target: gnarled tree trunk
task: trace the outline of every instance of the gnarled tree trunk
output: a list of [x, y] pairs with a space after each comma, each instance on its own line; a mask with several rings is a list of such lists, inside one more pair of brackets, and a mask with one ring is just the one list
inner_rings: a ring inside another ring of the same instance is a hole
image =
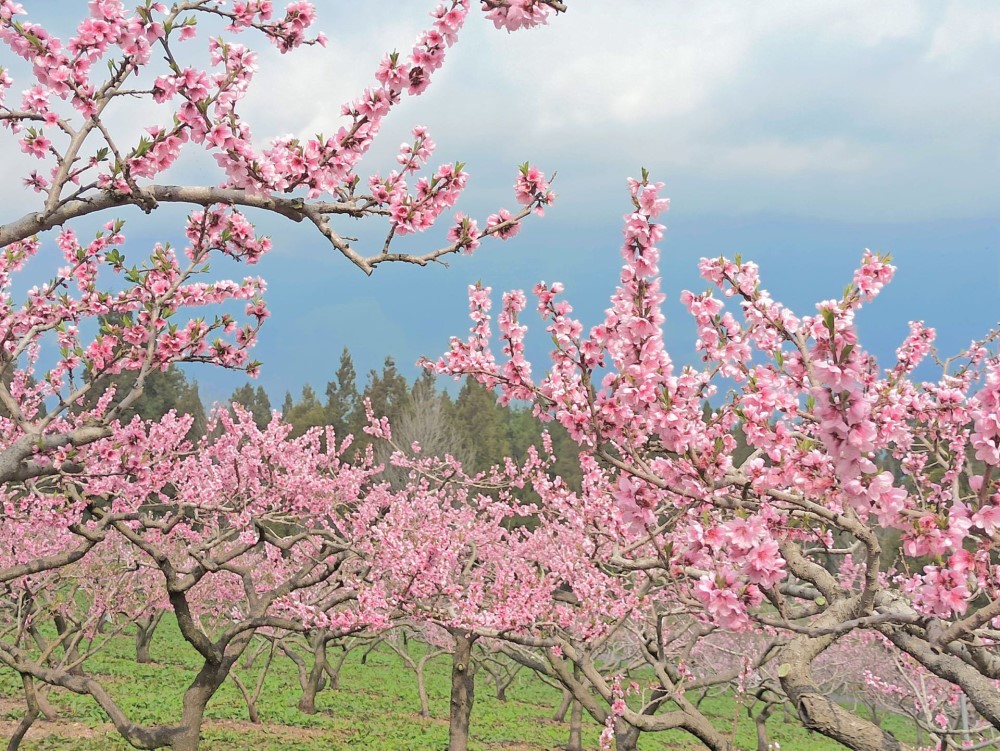
[[150, 647], [153, 635], [163, 616], [164, 610], [157, 610], [152, 613], [137, 620], [135, 640], [136, 646], [136, 662], [140, 664], [148, 664], [152, 662], [150, 651]]
[[328, 668], [326, 651], [327, 647], [327, 640], [324, 633], [317, 633], [310, 636], [309, 640], [313, 655], [313, 664], [302, 686], [303, 692], [297, 706], [300, 711], [307, 714], [316, 714], [315, 700], [317, 695], [325, 685], [325, 674]]
[[[779, 655], [779, 679], [785, 694], [796, 709], [800, 719], [806, 727], [835, 740], [856, 751], [901, 751], [906, 748], [893, 734], [882, 729], [868, 720], [853, 713], [826, 696], [815, 683], [811, 671], [812, 662], [836, 640], [836, 635], [827, 635], [814, 637], [802, 634], [792, 639]], [[847, 621], [855, 615], [856, 597], [835, 602], [817, 622], [817, 627], [827, 627]]]

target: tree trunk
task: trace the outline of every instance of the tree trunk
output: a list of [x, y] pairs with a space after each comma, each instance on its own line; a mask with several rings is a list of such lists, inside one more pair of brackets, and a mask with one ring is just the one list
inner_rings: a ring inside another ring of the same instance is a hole
[[8, 742], [7, 751], [17, 751], [24, 737], [41, 712], [31, 675], [22, 673], [21, 675], [26, 705], [26, 712]]
[[570, 715], [570, 721], [569, 736], [566, 751], [583, 751], [582, 738], [582, 726], [583, 708], [581, 703], [573, 700]]
[[62, 641], [62, 648], [65, 658], [66, 663], [70, 666], [68, 672], [72, 675], [79, 676], [83, 675], [83, 671], [82, 667], [79, 663], [79, 653], [77, 649], [77, 642], [74, 638], [73, 632], [77, 630], [76, 626], [68, 621], [60, 614], [56, 613], [53, 617], [53, 621], [58, 635]]
[[429, 657], [426, 655], [417, 660], [416, 669], [417, 686], [420, 704], [420, 715], [425, 718], [430, 717], [429, 698], [426, 690], [424, 669]]
[[233, 681], [239, 690], [244, 700], [247, 707], [249, 721], [254, 724], [260, 724], [260, 717], [256, 705], [256, 697], [247, 688], [238, 674], [234, 671], [231, 675]]
[[757, 751], [768, 751], [771, 746], [769, 739], [766, 723], [775, 708], [775, 704], [767, 704], [764, 708], [757, 716], [753, 718], [756, 726]]
[[[227, 677], [233, 664], [240, 654], [228, 658], [219, 663], [204, 665], [186, 691], [183, 698], [183, 706], [181, 722], [171, 739], [170, 745], [171, 751], [198, 751], [205, 710], [207, 704]], [[239, 652], [247, 646], [245, 642]]]
[[[779, 666], [778, 675], [782, 688], [806, 728], [824, 735], [855, 751], [902, 751], [904, 745], [888, 731], [883, 730], [873, 723], [843, 707], [824, 694], [815, 683], [811, 672], [812, 662], [836, 640], [837, 636], [827, 635], [816, 637], [801, 634], [796, 636], [782, 649], [777, 661]], [[855, 616], [857, 597], [834, 602], [814, 625], [818, 627], [828, 627], [842, 623]]]
[[136, 621], [136, 662], [140, 664], [148, 664], [152, 662], [150, 654], [150, 645], [155, 631], [163, 615], [163, 610], [157, 610], [157, 611]]
[[316, 714], [315, 698], [324, 686], [324, 675], [327, 670], [327, 661], [326, 652], [327, 642], [323, 635], [319, 634], [313, 637], [312, 642], [314, 660], [306, 681], [303, 685], [303, 692], [298, 705], [299, 710], [307, 714]]
[[43, 684], [35, 688], [35, 698], [37, 702], [43, 719], [50, 722], [55, 722], [58, 718], [58, 712], [49, 701], [47, 697], [47, 693], [51, 687], [45, 684]]
[[470, 634], [457, 630], [453, 630], [454, 647], [451, 688], [449, 742], [448, 751], [467, 751], [468, 747], [470, 721], [474, 698], [474, 676], [471, 660], [471, 650], [476, 637]]
[[562, 700], [560, 705], [556, 710], [552, 718], [553, 722], [564, 722], [566, 715], [574, 701], [572, 694], [569, 690], [564, 688]]
[[204, 710], [214, 690], [209, 691], [201, 687], [197, 689], [190, 689], [185, 693], [182, 721], [170, 745], [171, 751], [199, 751], [200, 737], [204, 716]]
[[330, 679], [329, 688], [332, 690], [338, 690], [340, 687], [340, 672], [350, 651], [348, 647], [343, 647], [342, 653], [333, 665], [327, 664], [326, 670]]
[[184, 726], [183, 730], [175, 735], [170, 747], [171, 751], [199, 751], [200, 739], [201, 721], [199, 720], [197, 727]]
[[640, 733], [639, 729], [619, 720], [615, 724], [615, 737], [616, 751], [637, 751], [638, 747], [638, 740]]

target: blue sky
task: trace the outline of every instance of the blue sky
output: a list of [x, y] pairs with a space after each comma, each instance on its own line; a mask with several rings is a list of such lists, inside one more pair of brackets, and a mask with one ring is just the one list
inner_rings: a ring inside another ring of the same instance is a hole
[[[257, 352], [265, 367], [260, 380], [275, 401], [309, 381], [322, 389], [348, 345], [362, 374], [391, 353], [405, 369], [421, 355], [439, 355], [451, 334], [465, 335], [466, 285], [479, 279], [498, 290], [561, 279], [585, 324], [598, 321], [617, 277], [621, 216], [628, 207], [625, 179], [646, 165], [672, 198], [662, 267], [668, 296], [668, 340], [677, 361], [692, 358], [693, 328], [676, 300], [681, 288], [703, 289], [694, 267], [699, 256], [739, 253], [760, 263], [765, 286], [803, 315], [819, 300], [839, 295], [865, 247], [894, 253], [898, 279], [859, 320], [863, 341], [882, 358], [889, 358], [913, 318], [938, 328], [942, 352], [957, 351], [1000, 319], [1000, 78], [1000, 7], [991, 2], [842, 1], [801, 4], [624, 0], [612, 3], [571, 0], [569, 12], [544, 28], [507, 36], [475, 13], [428, 93], [397, 108], [365, 166], [369, 171], [389, 169], [394, 151], [415, 123], [427, 125], [438, 145], [435, 161], [465, 160], [473, 177], [460, 208], [482, 218], [501, 205], [511, 208], [515, 166], [528, 159], [557, 176], [558, 203], [541, 220], [530, 220], [513, 242], [485, 244], [475, 256], [455, 258], [450, 268], [383, 267], [367, 279], [305, 228], [267, 218], [259, 224], [274, 236], [276, 250], [258, 269], [268, 280], [272, 311]], [[330, 46], [284, 57], [265, 51], [255, 89], [243, 110], [259, 138], [334, 130], [340, 104], [366, 86], [383, 51], [409, 48], [433, 2], [317, 3]], [[132, 224], [130, 240], [178, 239], [177, 216], [164, 211]], [[200, 368], [192, 371], [206, 400], [224, 399], [243, 378]], [[185, 159], [171, 179], [177, 182], [214, 181], [210, 160]], [[428, 237], [404, 238], [398, 250], [436, 247], [443, 237], [433, 230]], [[16, 186], [0, 187], [0, 199], [10, 208], [31, 206]], [[115, 122], [122, 130], [145, 124], [151, 113], [123, 112]], [[383, 230], [350, 226], [341, 229], [375, 243]], [[85, 3], [59, 1], [28, 10], [85, 8]], [[531, 352], [541, 360], [547, 339], [542, 333]], [[11, 140], [4, 133], [0, 145], [9, 155]]]

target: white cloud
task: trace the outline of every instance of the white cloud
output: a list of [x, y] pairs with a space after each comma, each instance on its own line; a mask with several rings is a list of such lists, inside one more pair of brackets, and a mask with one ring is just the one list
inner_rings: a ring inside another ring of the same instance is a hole
[[[497, 32], [476, 11], [426, 96], [405, 100], [388, 120], [367, 167], [383, 169], [414, 123], [429, 124], [441, 158], [471, 161], [476, 195], [509, 194], [510, 172], [488, 174], [491, 168], [531, 159], [594, 184], [616, 185], [639, 164], [669, 169], [668, 180], [752, 180], [758, 201], [780, 207], [794, 206], [809, 180], [821, 194], [831, 176], [877, 187], [900, 214], [924, 215], [943, 204], [920, 189], [918, 176], [962, 188], [949, 194], [949, 212], [965, 204], [968, 212], [987, 211], [1000, 186], [990, 155], [1000, 152], [1000, 92], [990, 74], [1000, 63], [1000, 6], [984, 2], [956, 2], [943, 7], [932, 0], [814, 0], [808, 3], [639, 0], [612, 3], [572, 0], [568, 14], [553, 19], [548, 27], [509, 35]], [[284, 57], [258, 40], [245, 40], [260, 50], [260, 70], [242, 109], [259, 143], [289, 131], [301, 136], [331, 132], [342, 123], [339, 107], [373, 82], [372, 72], [386, 50], [406, 51], [426, 22], [429, 4], [321, 4], [319, 26], [331, 37], [328, 49], [306, 48]], [[853, 201], [862, 211], [873, 203], [863, 190], [841, 190], [824, 206]], [[0, 198], [23, 202], [22, 192], [8, 181], [0, 189]], [[202, 153], [176, 171], [191, 180], [190, 165], [206, 163]]]
[[[617, 123], [634, 125], [643, 121], [673, 119], [693, 115], [704, 116], [717, 91], [752, 68], [758, 58], [806, 37], [812, 42], [839, 45], [849, 51], [852, 47], [868, 48], [913, 36], [922, 30], [926, 17], [914, 0], [894, 0], [875, 4], [861, 0], [846, 2], [817, 2], [805, 4], [704, 2], [691, 4], [638, 2], [609, 5], [594, 3], [577, 5], [545, 31], [545, 40], [536, 34], [506, 39], [492, 35], [481, 40], [490, 57], [498, 61], [502, 76], [537, 115], [532, 123], [541, 135], [571, 126]], [[768, 81], [756, 81], [755, 86], [768, 85]]]
[[869, 47], [913, 37], [921, 32], [927, 20], [924, 5], [914, 0], [881, 0], [875, 3], [868, 0], [847, 0], [838, 2], [801, 3], [796, 5], [794, 13], [788, 12], [789, 6], [783, 3], [770, 3], [765, 5], [770, 12], [768, 21], [781, 30], [798, 27], [820, 36], [837, 37], [844, 41]]
[[1000, 7], [996, 3], [950, 2], [946, 10], [942, 22], [934, 31], [927, 53], [927, 59], [954, 67], [967, 63], [970, 57], [983, 48], [996, 44], [1000, 39]]
[[873, 155], [841, 139], [832, 139], [803, 143], [794, 143], [772, 139], [723, 148], [701, 155], [706, 166], [720, 173], [733, 172], [773, 175], [783, 177], [807, 174], [858, 173], [870, 168], [874, 160]]

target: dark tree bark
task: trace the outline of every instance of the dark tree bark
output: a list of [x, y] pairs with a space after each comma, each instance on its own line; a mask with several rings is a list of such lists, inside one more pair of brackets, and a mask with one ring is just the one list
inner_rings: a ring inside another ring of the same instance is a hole
[[468, 747], [470, 723], [474, 700], [474, 675], [472, 663], [472, 646], [477, 637], [459, 630], [452, 630], [454, 645], [451, 688], [449, 742], [448, 751], [467, 751]]
[[52, 618], [59, 638], [62, 643], [62, 647], [66, 663], [70, 665], [69, 672], [74, 675], [82, 675], [83, 671], [77, 646], [78, 642], [78, 636], [75, 632], [79, 630], [76, 624], [72, 623], [57, 612]]
[[766, 724], [768, 719], [775, 709], [775, 704], [769, 703], [753, 718], [756, 726], [757, 751], [769, 751], [770, 744]]
[[325, 687], [325, 674], [328, 668], [327, 659], [327, 639], [324, 633], [318, 632], [310, 635], [309, 640], [313, 655], [313, 664], [306, 677], [301, 698], [298, 704], [298, 709], [307, 714], [317, 714], [315, 702], [317, 694]]
[[148, 664], [152, 662], [150, 651], [150, 647], [153, 635], [163, 616], [164, 610], [157, 610], [152, 613], [136, 621], [136, 662], [140, 664]]

